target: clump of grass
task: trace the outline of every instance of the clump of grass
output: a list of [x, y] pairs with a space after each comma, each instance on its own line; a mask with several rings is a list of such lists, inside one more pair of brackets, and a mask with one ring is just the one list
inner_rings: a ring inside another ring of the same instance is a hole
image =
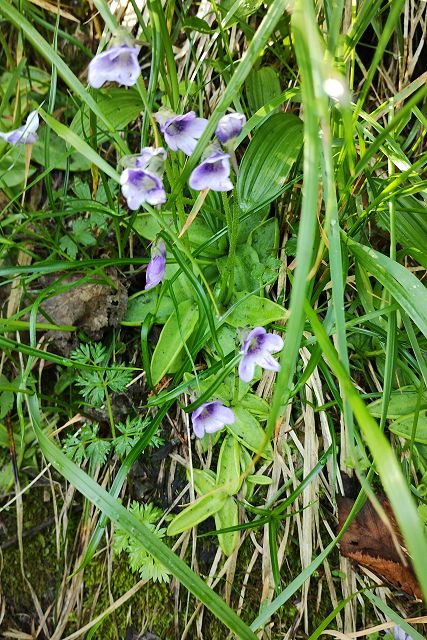
[[[422, 604], [399, 602], [392, 587], [373, 590], [382, 580], [337, 559], [337, 544], [365, 501], [384, 491], [410, 555], [421, 593], [427, 595], [425, 481], [427, 470], [425, 427], [427, 296], [423, 282], [427, 233], [425, 222], [425, 84], [419, 68], [427, 9], [395, 0], [385, 7], [378, 3], [284, 2], [208, 5], [151, 2], [142, 10], [134, 3], [114, 13], [104, 0], [97, 0], [91, 22], [77, 29], [69, 15], [29, 4], [22, 10], [0, 0], [1, 73], [0, 138], [2, 316], [0, 398], [1, 446], [11, 455], [0, 476], [5, 493], [15, 489], [18, 540], [22, 540], [22, 491], [47, 460], [54, 468], [51, 497], [59, 541], [75, 488], [83, 497], [78, 543], [66, 561], [57, 612], [44, 621], [37, 595], [28, 584], [39, 623], [54, 637], [63, 637], [71, 615], [74, 633], [96, 632], [103, 616], [80, 608], [78, 595], [87, 569], [100, 555], [108, 563], [104, 575], [111, 595], [112, 547], [126, 552], [131, 568], [145, 580], [173, 577], [175, 637], [201, 637], [207, 616], [240, 638], [292, 636], [350, 632], [392, 620], [415, 639], [423, 635], [404, 620], [422, 613]], [[356, 476], [361, 488], [344, 528], [336, 534], [336, 495], [343, 492], [343, 474]], [[108, 299], [102, 324], [93, 305], [84, 301], [82, 313], [71, 313], [101, 278]], [[242, 114], [243, 129], [225, 141], [216, 133], [226, 110]], [[106, 609], [108, 632], [123, 638], [126, 629], [116, 626], [114, 611], [134, 595], [131, 588]], [[43, 121], [37, 142], [19, 128], [34, 109]], [[63, 311], [57, 318], [45, 300], [57, 300]], [[78, 350], [64, 348], [63, 336], [72, 335]], [[114, 74], [118, 58], [129, 75]], [[21, 570], [25, 570], [25, 549], [20, 542]], [[59, 331], [63, 342], [51, 339]]]

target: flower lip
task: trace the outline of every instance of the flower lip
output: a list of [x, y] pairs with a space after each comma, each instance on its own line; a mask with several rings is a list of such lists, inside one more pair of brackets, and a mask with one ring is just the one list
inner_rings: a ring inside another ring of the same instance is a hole
[[233, 189], [233, 185], [229, 177], [230, 173], [230, 158], [229, 154], [224, 153], [220, 150], [214, 150], [214, 152], [203, 160], [193, 171], [190, 176], [189, 185], [192, 189], [199, 190], [210, 189], [214, 191], [229, 191]]
[[239, 136], [246, 121], [246, 117], [241, 113], [231, 113], [223, 116], [219, 121], [215, 134], [219, 141], [223, 144]]
[[282, 338], [275, 334], [269, 333], [262, 327], [255, 327], [248, 335], [246, 339], [243, 343], [241, 352], [242, 358], [239, 364], [239, 376], [245, 382], [249, 382], [253, 379], [255, 372], [255, 366], [258, 365], [267, 370], [276, 371], [280, 371], [280, 364], [270, 355], [279, 351], [283, 348], [284, 343]]
[[145, 202], [153, 206], [166, 203], [166, 196], [161, 179], [155, 174], [140, 168], [128, 168], [123, 171], [120, 177], [120, 183], [122, 188], [122, 192], [127, 201], [128, 207], [132, 210], [136, 210]]
[[213, 433], [222, 429], [227, 424], [233, 424], [235, 421], [235, 415], [232, 409], [225, 406], [219, 400], [208, 402], [203, 404], [194, 411], [191, 418], [194, 432], [197, 437], [202, 438], [207, 433]]
[[31, 111], [29, 114], [24, 125], [15, 130], [10, 131], [6, 133], [0, 133], [0, 138], [11, 144], [16, 145], [31, 144], [35, 143], [38, 139], [37, 131], [39, 126], [39, 116], [37, 111]]
[[94, 57], [89, 64], [88, 71], [88, 82], [91, 87], [96, 88], [100, 88], [106, 81], [113, 81], [125, 86], [132, 86], [136, 83], [141, 72], [138, 60], [139, 47], [133, 46], [125, 44], [112, 47]]
[[197, 117], [194, 110], [181, 115], [177, 115], [166, 109], [162, 109], [153, 115], [157, 121], [169, 147], [174, 151], [182, 150], [188, 156], [192, 154], [197, 144], [198, 139], [202, 136], [208, 122], [206, 119]]

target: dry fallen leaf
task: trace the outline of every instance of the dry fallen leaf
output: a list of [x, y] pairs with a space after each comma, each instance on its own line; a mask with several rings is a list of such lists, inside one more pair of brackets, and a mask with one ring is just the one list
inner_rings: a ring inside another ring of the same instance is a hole
[[[382, 520], [371, 503], [367, 501], [343, 536], [340, 542], [340, 554], [366, 567], [390, 583], [395, 587], [414, 597], [421, 599], [422, 594], [413, 570], [399, 530], [390, 505], [386, 497], [378, 493], [376, 496], [384, 511], [389, 521], [392, 532]], [[337, 497], [339, 528], [343, 525], [355, 502], [352, 497]]]

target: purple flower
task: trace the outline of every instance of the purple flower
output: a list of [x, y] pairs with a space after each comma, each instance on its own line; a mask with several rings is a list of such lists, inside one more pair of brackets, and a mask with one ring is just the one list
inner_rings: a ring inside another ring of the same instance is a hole
[[400, 626], [394, 626], [391, 631], [395, 639], [396, 640], [411, 640], [411, 639], [410, 635], [405, 632]]
[[146, 283], [145, 290], [151, 289], [158, 285], [164, 278], [166, 266], [166, 248], [164, 242], [161, 240], [158, 244], [153, 246], [151, 253], [151, 259], [147, 267], [146, 274]]
[[192, 111], [182, 115], [177, 115], [162, 107], [154, 116], [157, 121], [164, 136], [166, 142], [171, 149], [175, 151], [179, 149], [189, 156], [193, 153], [199, 139], [203, 133], [208, 123], [207, 119], [196, 117], [196, 113]]
[[141, 150], [141, 154], [137, 157], [129, 160], [130, 165], [121, 173], [120, 180], [122, 187], [122, 192], [127, 201], [128, 207], [132, 210], [136, 210], [145, 202], [154, 205], [164, 204], [166, 201], [166, 195], [161, 179], [163, 174], [166, 155], [166, 151], [162, 148], [145, 147]]
[[243, 355], [239, 365], [239, 376], [245, 382], [249, 382], [253, 379], [255, 371], [255, 366], [259, 365], [263, 368], [272, 371], [279, 371], [281, 366], [270, 354], [280, 351], [283, 347], [284, 343], [281, 337], [277, 335], [269, 333], [262, 327], [255, 327], [249, 334], [243, 344], [241, 352]]
[[94, 88], [100, 88], [106, 81], [114, 81], [121, 85], [132, 86], [136, 83], [141, 72], [138, 60], [139, 47], [124, 44], [118, 46], [114, 46], [107, 50], [95, 56], [89, 64], [88, 73], [88, 81], [90, 86]]
[[122, 192], [127, 202], [129, 209], [136, 210], [145, 202], [154, 205], [164, 204], [166, 201], [166, 196], [161, 179], [153, 173], [137, 168], [133, 169], [131, 168], [123, 171], [120, 177], [120, 181], [122, 188]]
[[230, 156], [224, 153], [218, 149], [212, 154], [205, 158], [191, 173], [189, 181], [189, 186], [193, 189], [200, 191], [206, 189], [210, 189], [214, 191], [229, 191], [233, 189], [233, 185], [229, 177], [230, 173]]
[[35, 143], [38, 139], [37, 132], [39, 125], [39, 117], [37, 111], [32, 111], [28, 116], [25, 124], [18, 128], [7, 133], [0, 133], [0, 138], [4, 139], [7, 142], [14, 145], [31, 144]]
[[235, 417], [234, 413], [230, 408], [226, 407], [219, 401], [211, 401], [213, 402], [204, 403], [192, 413], [192, 423], [194, 432], [197, 437], [202, 438], [207, 433], [213, 433], [221, 429], [227, 424], [233, 424], [235, 421]]
[[232, 113], [223, 116], [219, 121], [215, 134], [219, 141], [223, 144], [227, 143], [231, 139], [236, 138], [241, 132], [242, 128], [246, 121], [246, 117], [240, 113]]

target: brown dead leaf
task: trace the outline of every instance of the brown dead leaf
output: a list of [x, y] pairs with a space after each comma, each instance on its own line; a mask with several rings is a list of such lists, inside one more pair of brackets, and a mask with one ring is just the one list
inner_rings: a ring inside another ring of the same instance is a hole
[[[416, 598], [422, 599], [422, 595], [400, 532], [393, 514], [391, 506], [386, 497], [381, 494], [376, 495], [389, 521], [391, 531], [382, 520], [371, 503], [367, 501], [341, 539], [340, 544], [340, 554], [367, 568], [390, 583], [395, 587]], [[349, 514], [355, 501], [352, 497], [337, 497], [339, 528], [341, 528]]]

